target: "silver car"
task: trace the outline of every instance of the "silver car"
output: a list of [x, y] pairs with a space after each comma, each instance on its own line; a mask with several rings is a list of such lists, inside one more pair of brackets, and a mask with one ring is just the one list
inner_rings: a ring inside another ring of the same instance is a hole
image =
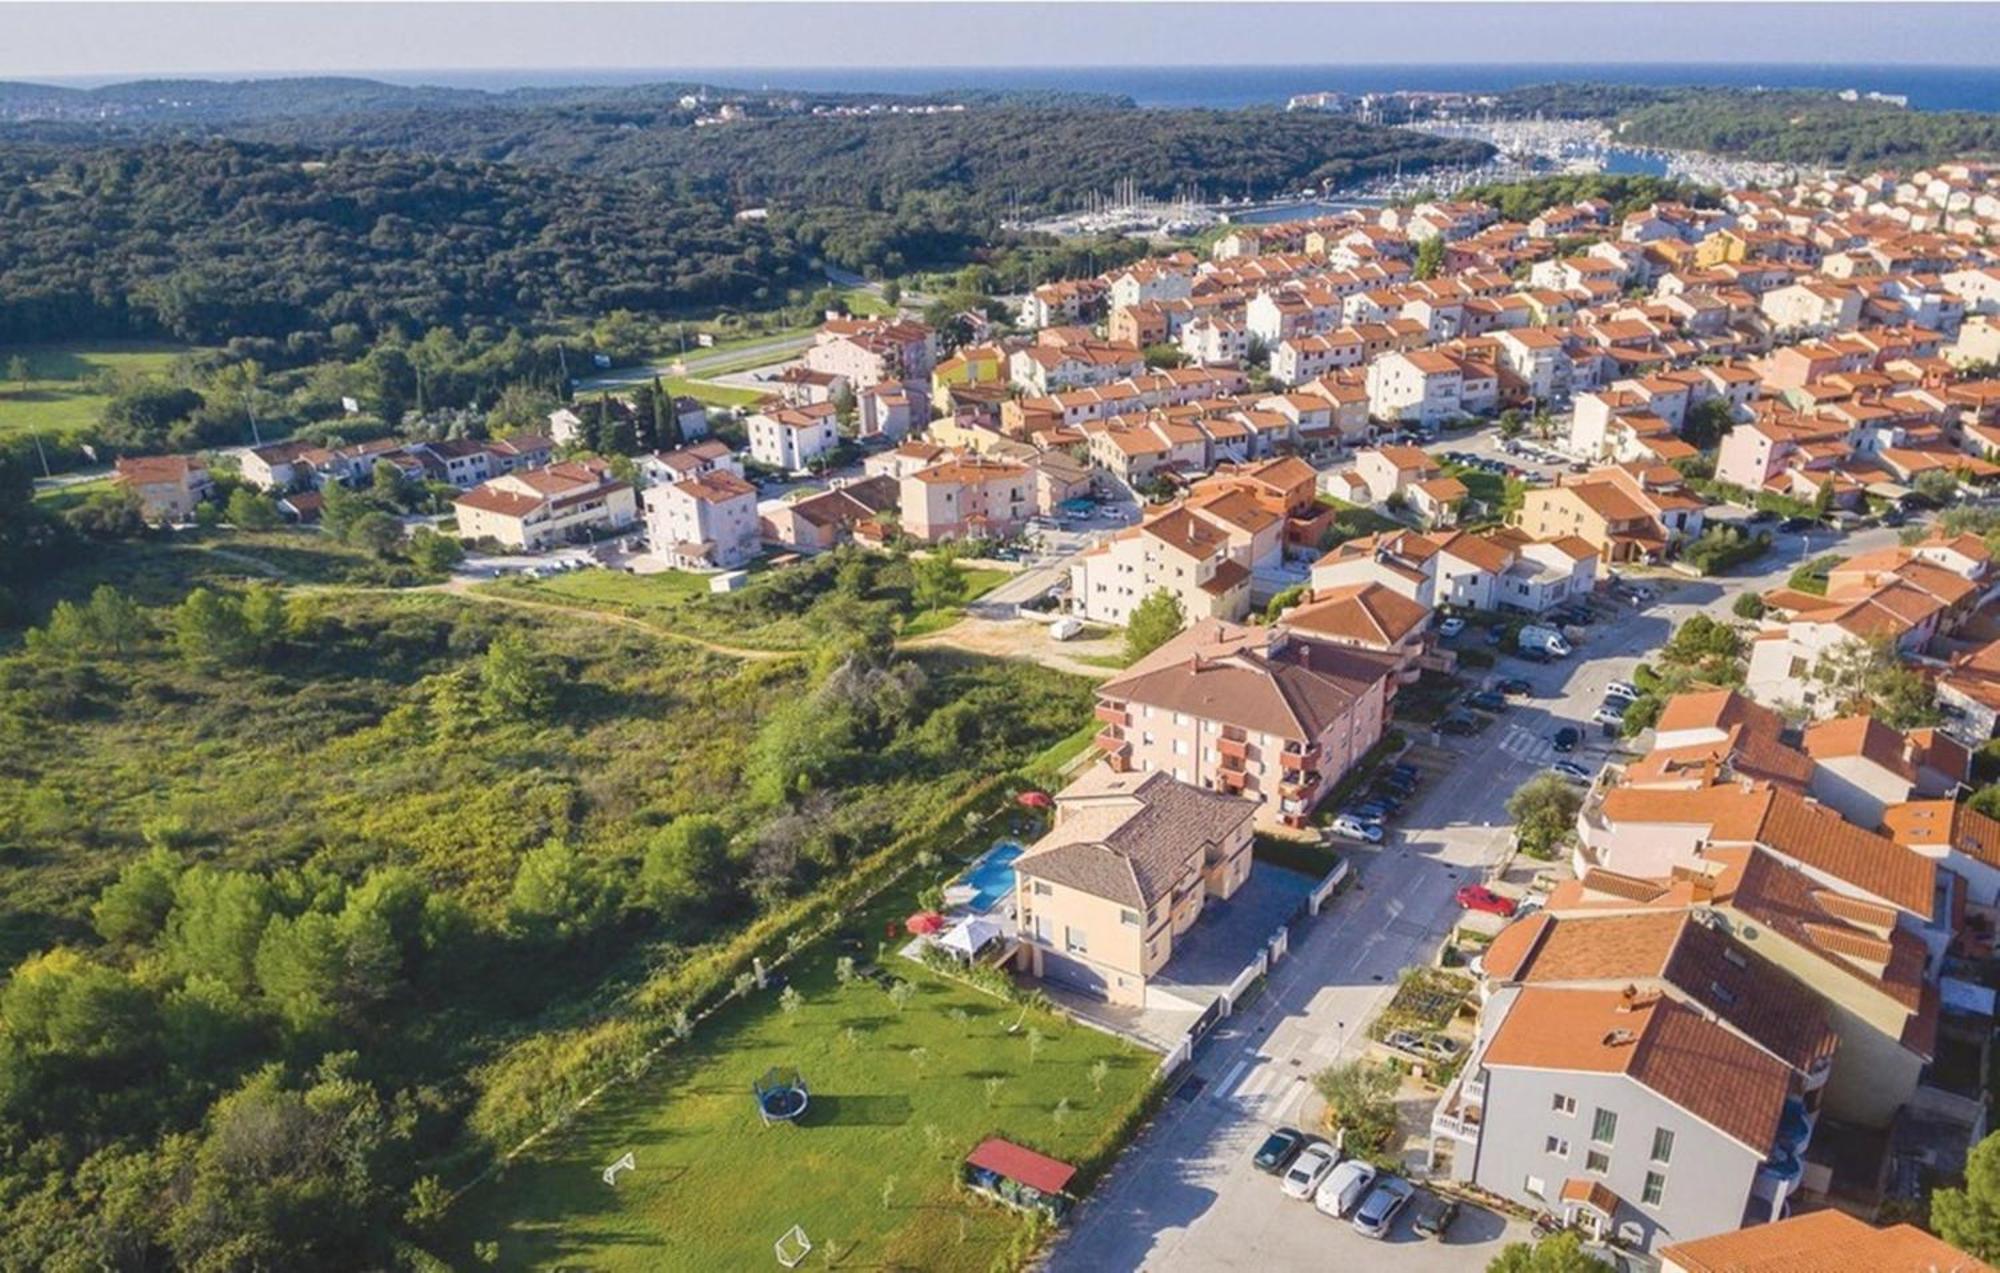
[[1414, 1195], [1415, 1189], [1408, 1181], [1396, 1176], [1381, 1177], [1355, 1213], [1352, 1222], [1354, 1229], [1366, 1236], [1378, 1239], [1387, 1238], [1398, 1214]]

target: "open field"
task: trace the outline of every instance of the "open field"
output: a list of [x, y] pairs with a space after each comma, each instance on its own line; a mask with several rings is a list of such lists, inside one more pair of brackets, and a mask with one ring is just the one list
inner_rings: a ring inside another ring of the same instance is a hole
[[[747, 586], [733, 594], [711, 595], [706, 577], [681, 572], [635, 575], [606, 571], [577, 572], [531, 582], [511, 579], [481, 585], [482, 590], [541, 601], [553, 601], [606, 609], [655, 623], [665, 631], [746, 649], [782, 651], [805, 649], [842, 617], [818, 603], [839, 600], [831, 560], [824, 558], [757, 574]], [[911, 608], [907, 564], [890, 560], [879, 567], [860, 602], [882, 606], [903, 619], [902, 636], [915, 637], [942, 631], [963, 616], [962, 605], [918, 613]], [[1011, 576], [998, 569], [959, 567], [967, 579], [966, 601], [974, 600]]]
[[[89, 383], [102, 374], [161, 374], [170, 370], [176, 359], [189, 351], [183, 346], [143, 342], [97, 342], [89, 344], [62, 344], [27, 346], [0, 346], [0, 440], [20, 433], [43, 433], [52, 441], [72, 438], [94, 428], [108, 396]], [[28, 359], [30, 378], [25, 388], [4, 376], [7, 363], [18, 354]]]
[[[143, 539], [92, 543], [72, 562], [23, 592], [29, 616], [39, 618], [61, 600], [82, 600], [101, 584], [111, 584], [145, 605], [175, 604], [195, 587], [265, 581], [298, 584], [366, 582], [374, 578], [379, 565], [366, 554], [314, 530], [280, 529], [261, 531], [216, 529], [179, 531]], [[78, 488], [71, 487], [52, 494], [65, 497]]]
[[[794, 1011], [783, 1010], [776, 989], [735, 1002], [661, 1059], [645, 1077], [615, 1089], [562, 1133], [461, 1198], [447, 1225], [453, 1237], [445, 1258], [464, 1257], [476, 1242], [496, 1242], [501, 1268], [734, 1269], [769, 1267], [774, 1240], [797, 1223], [815, 1245], [808, 1267], [986, 1269], [1029, 1229], [1024, 1217], [959, 1191], [956, 1165], [979, 1140], [996, 1133], [1074, 1162], [1100, 1152], [1144, 1094], [1158, 1061], [1147, 1051], [1050, 1014], [1016, 1007], [890, 954], [884, 962], [889, 977], [910, 982], [915, 994], [900, 1011], [881, 983], [862, 978], [843, 984], [835, 973], [840, 947], [830, 943], [788, 970], [800, 997]], [[798, 1068], [812, 1093], [800, 1125], [762, 1125], [750, 1084], [772, 1066]], [[908, 890], [894, 890], [858, 924], [849, 943], [869, 948], [915, 900]], [[630, 1151], [637, 1165], [610, 1188], [601, 1170]]]
[[672, 394], [692, 397], [707, 405], [731, 408], [752, 405], [765, 396], [753, 390], [685, 377], [667, 377], [661, 383]]

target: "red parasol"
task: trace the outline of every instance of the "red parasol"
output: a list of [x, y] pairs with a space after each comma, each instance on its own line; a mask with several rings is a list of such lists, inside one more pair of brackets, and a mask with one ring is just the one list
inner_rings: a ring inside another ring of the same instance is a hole
[[1052, 798], [1044, 792], [1036, 791], [1027, 791], [1017, 797], [1017, 803], [1025, 807], [1044, 809], [1052, 806]]
[[905, 922], [905, 926], [910, 935], [925, 935], [936, 932], [944, 927], [945, 921], [943, 916], [933, 911], [923, 911], [912, 914]]

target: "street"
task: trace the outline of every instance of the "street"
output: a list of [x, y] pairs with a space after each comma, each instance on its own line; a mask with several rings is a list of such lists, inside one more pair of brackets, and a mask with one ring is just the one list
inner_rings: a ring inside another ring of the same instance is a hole
[[[1284, 1194], [1250, 1160], [1263, 1136], [1280, 1124], [1317, 1132], [1324, 1124], [1310, 1077], [1331, 1063], [1361, 1054], [1366, 1023], [1387, 1002], [1402, 968], [1429, 962], [1460, 914], [1452, 894], [1464, 882], [1484, 880], [1506, 854], [1510, 836], [1504, 803], [1520, 784], [1556, 758], [1550, 737], [1564, 724], [1580, 726], [1584, 741], [1570, 758], [1596, 771], [1618, 746], [1588, 722], [1610, 681], [1626, 678], [1696, 612], [1726, 619], [1738, 594], [1776, 587], [1808, 555], [1832, 550], [1850, 554], [1895, 544], [1897, 531], [1879, 527], [1843, 537], [1827, 532], [1774, 536], [1774, 550], [1736, 576], [1697, 580], [1659, 571], [1645, 578], [1658, 595], [1641, 608], [1598, 602], [1600, 616], [1573, 658], [1542, 665], [1503, 654], [1489, 675], [1525, 678], [1535, 689], [1474, 738], [1441, 740], [1447, 757], [1381, 847], [1347, 845], [1360, 885], [1296, 935], [1290, 957], [1275, 967], [1266, 993], [1216, 1030], [1192, 1062], [1186, 1083], [1077, 1214], [1049, 1260], [1051, 1270], [1371, 1268], [1387, 1263], [1414, 1270], [1481, 1269], [1505, 1242], [1526, 1239], [1526, 1225], [1478, 1208], [1466, 1208], [1446, 1242], [1425, 1242], [1399, 1220], [1387, 1248]], [[1486, 648], [1476, 624], [1458, 640]]]

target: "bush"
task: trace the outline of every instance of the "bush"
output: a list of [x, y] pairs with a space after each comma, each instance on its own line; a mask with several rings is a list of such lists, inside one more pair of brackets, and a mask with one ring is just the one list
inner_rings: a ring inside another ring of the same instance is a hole
[[1754, 621], [1762, 618], [1766, 608], [1764, 604], [1756, 594], [1746, 592], [1738, 596], [1732, 606], [1733, 613], [1738, 617]]

